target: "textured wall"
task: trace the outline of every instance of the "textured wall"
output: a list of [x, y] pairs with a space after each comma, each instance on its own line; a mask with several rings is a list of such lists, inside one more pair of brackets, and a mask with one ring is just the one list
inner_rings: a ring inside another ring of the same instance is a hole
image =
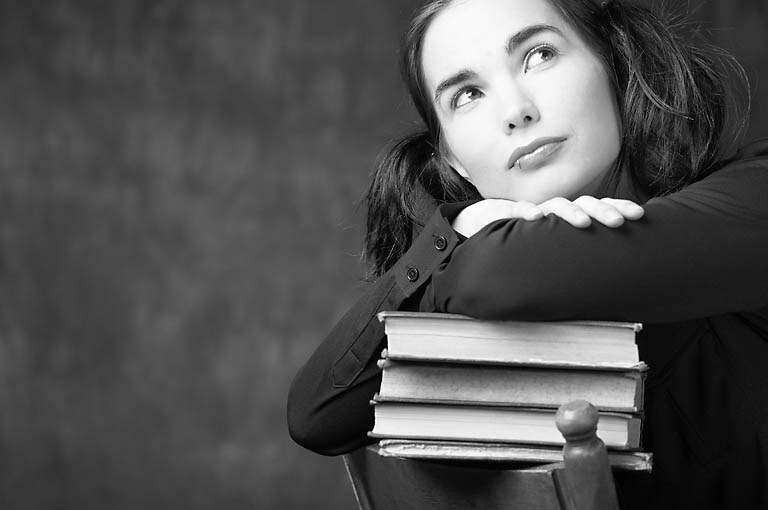
[[406, 113], [395, 68], [395, 45], [402, 3], [367, 0], [325, 1], [222, 1], [63, 0], [43, 2], [3, 2], [0, 17], [0, 407], [0, 508], [306, 508], [319, 499], [340, 508], [353, 502], [339, 459], [321, 459], [292, 445], [285, 430], [284, 403], [289, 380], [322, 334], [357, 295], [359, 226], [355, 204], [363, 192], [371, 164], [383, 142], [401, 127]]
[[[285, 433], [284, 401], [290, 379], [320, 339], [360, 293], [358, 257], [362, 214], [356, 207], [379, 149], [395, 134], [414, 125], [396, 70], [397, 39], [413, 0], [50, 0], [46, 2], [0, 1], [0, 507], [19, 509], [353, 508], [353, 500], [340, 460], [314, 456], [293, 445]], [[765, 77], [766, 11], [761, 2], [724, 0], [720, 4], [703, 3], [696, 16], [726, 20], [716, 36], [744, 57], [752, 77]], [[758, 102], [753, 133], [765, 133], [768, 102]]]

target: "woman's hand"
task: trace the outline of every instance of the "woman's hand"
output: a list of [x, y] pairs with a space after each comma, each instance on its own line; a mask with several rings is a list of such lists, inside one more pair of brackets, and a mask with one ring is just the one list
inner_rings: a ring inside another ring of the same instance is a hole
[[453, 222], [453, 229], [468, 238], [490, 223], [502, 219], [519, 219], [534, 221], [550, 214], [558, 216], [576, 228], [587, 228], [593, 219], [608, 227], [615, 228], [621, 226], [625, 220], [637, 220], [645, 214], [643, 208], [632, 201], [609, 198], [600, 199], [584, 195], [573, 201], [560, 197], [553, 198], [537, 205], [530, 202], [518, 202], [501, 199], [484, 199], [462, 210]]

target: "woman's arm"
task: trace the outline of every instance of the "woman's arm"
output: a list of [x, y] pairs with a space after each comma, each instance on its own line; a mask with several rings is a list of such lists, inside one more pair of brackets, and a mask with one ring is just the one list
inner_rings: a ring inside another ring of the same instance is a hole
[[453, 251], [460, 238], [450, 226], [450, 221], [460, 209], [461, 205], [446, 205], [429, 220], [411, 247], [395, 265], [370, 286], [358, 302], [337, 324], [296, 376], [290, 388], [287, 409], [289, 433], [297, 443], [320, 454], [333, 455], [344, 453], [370, 442], [367, 433], [373, 427], [373, 413], [369, 403], [380, 384], [380, 371], [376, 364], [384, 344], [384, 331], [375, 314], [383, 310], [397, 310], [407, 306], [407, 300], [421, 292], [430, 275]]
[[449, 262], [435, 272], [422, 305], [424, 309], [466, 314], [482, 318], [542, 320], [575, 319], [607, 319], [652, 322], [672, 321], [723, 313], [757, 309], [768, 304], [768, 157], [752, 157], [732, 164], [675, 194], [651, 200], [644, 207], [646, 217], [636, 222], [627, 222], [618, 230], [596, 224], [581, 231], [552, 216], [538, 222], [500, 221], [487, 226], [456, 249]]

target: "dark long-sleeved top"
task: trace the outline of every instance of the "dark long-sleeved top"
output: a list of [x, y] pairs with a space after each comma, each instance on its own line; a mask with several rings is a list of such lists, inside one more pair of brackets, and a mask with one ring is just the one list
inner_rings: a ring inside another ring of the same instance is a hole
[[537, 221], [505, 220], [494, 222], [466, 240], [454, 233], [449, 223], [466, 204], [441, 205], [402, 258], [369, 288], [357, 304], [344, 316], [297, 375], [289, 393], [288, 427], [294, 440], [315, 452], [332, 455], [347, 452], [370, 441], [366, 434], [373, 426], [373, 413], [369, 401], [381, 382], [376, 360], [385, 344], [383, 328], [374, 315], [379, 311], [405, 309], [459, 313], [487, 319], [547, 320], [590, 319], [644, 322], [638, 341], [640, 356], [649, 366], [645, 397], [644, 447], [654, 452], [654, 476], [646, 481], [628, 480], [624, 492], [654, 498], [652, 508], [696, 505], [700, 508], [768, 508], [768, 189], [768, 139], [749, 145], [716, 172], [674, 194], [647, 201], [644, 218], [613, 229], [596, 224], [579, 230], [553, 215]]

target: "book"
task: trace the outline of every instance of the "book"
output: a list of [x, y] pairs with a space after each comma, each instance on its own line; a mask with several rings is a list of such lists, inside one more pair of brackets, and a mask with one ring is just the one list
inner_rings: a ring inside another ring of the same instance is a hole
[[[495, 463], [537, 463], [545, 464], [563, 462], [562, 448], [554, 447], [538, 447], [508, 443], [492, 443], [395, 439], [385, 439], [378, 442], [378, 454], [385, 457], [395, 457], [417, 459], [488, 462]], [[607, 453], [610, 466], [619, 470], [651, 472], [652, 468], [652, 453], [635, 451], [609, 450]]]
[[582, 369], [569, 369], [508, 365], [455, 364], [399, 361], [388, 358], [379, 360], [379, 365], [382, 369], [382, 382], [375, 401], [387, 401], [498, 405], [554, 408], [573, 400], [587, 400], [599, 410], [635, 413], [642, 411], [644, 382], [646, 366], [640, 362], [632, 371], [602, 371]]
[[638, 369], [641, 365], [635, 341], [636, 334], [643, 327], [637, 323], [578, 321], [546, 322], [499, 321], [480, 320], [457, 314], [385, 311], [376, 315], [383, 322], [387, 339], [387, 357], [392, 359], [474, 363], [538, 365], [623, 370]]
[[[369, 436], [380, 439], [395, 438], [490, 442], [506, 442], [530, 444], [564, 445], [564, 439], [555, 424], [555, 409], [542, 409], [494, 406], [380, 402], [374, 400], [374, 427]], [[597, 435], [605, 444], [607, 448], [626, 449], [640, 448], [641, 417], [632, 414], [600, 412], [597, 426]]]

